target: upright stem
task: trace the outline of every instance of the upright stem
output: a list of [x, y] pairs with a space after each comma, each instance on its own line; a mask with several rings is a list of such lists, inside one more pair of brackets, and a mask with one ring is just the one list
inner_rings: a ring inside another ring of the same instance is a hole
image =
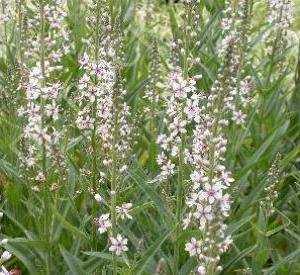
[[22, 42], [22, 19], [23, 21], [22, 12], [22, 6], [23, 0], [19, 0], [17, 4], [18, 22], [18, 39], [17, 43], [18, 47], [17, 48], [18, 50], [19, 60], [22, 65], [23, 62], [23, 58], [22, 45], [21, 40]]
[[[7, 31], [7, 27], [6, 20], [4, 20], [4, 43], [6, 47], [6, 57], [9, 51], [8, 50], [8, 40]], [[2, 0], [1, 5], [2, 3], [2, 14], [5, 15], [5, 4], [4, 0]]]
[[[51, 274], [51, 234], [49, 234], [50, 220], [50, 197], [49, 199], [50, 194], [48, 186], [47, 174], [46, 153], [46, 148], [45, 139], [43, 139], [42, 148], [42, 166], [43, 174], [45, 179], [44, 186], [44, 205], [45, 209], [44, 222], [44, 236], [47, 241], [48, 246], [46, 261], [46, 274], [49, 275]], [[42, 88], [46, 85], [45, 62], [45, 21], [44, 0], [40, 0], [40, 17], [41, 21], [40, 32], [40, 54], [41, 58], [40, 62], [42, 78]], [[44, 111], [43, 113], [45, 103], [43, 98], [41, 98], [41, 125], [43, 130], [45, 125], [44, 118]]]
[[[116, 237], [117, 230], [116, 217], [116, 209], [117, 191], [118, 193], [117, 184], [117, 157], [116, 146], [118, 135], [118, 114], [117, 110], [115, 110], [114, 115], [114, 125], [113, 141], [112, 154], [112, 164], [111, 185], [111, 210], [112, 230], [112, 237]], [[116, 256], [113, 252], [112, 257], [113, 275], [117, 275], [117, 267]]]
[[[184, 179], [183, 174], [184, 164], [183, 162], [184, 158], [183, 154], [184, 150], [184, 145], [185, 143], [183, 135], [181, 135], [181, 142], [179, 151], [178, 166], [178, 175], [176, 193], [176, 220], [177, 224], [175, 233], [174, 248], [173, 274], [175, 275], [179, 274], [180, 265], [179, 261], [180, 251], [180, 246], [178, 240], [182, 231], [181, 220], [183, 202], [184, 190]], [[184, 48], [183, 69], [184, 77], [188, 79], [188, 40], [189, 36], [188, 35], [187, 28], [188, 22], [184, 21]], [[181, 115], [183, 120], [186, 117], [182, 109]], [[188, 7], [185, 7], [185, 12], [189, 15], [189, 11]]]
[[[94, 126], [92, 132], [92, 146], [93, 154], [92, 158], [93, 158], [92, 162], [93, 168], [93, 173], [92, 177], [93, 185], [93, 191], [97, 193], [97, 173], [98, 175], [97, 168], [97, 150], [96, 131], [96, 127], [97, 123], [96, 123], [97, 103], [97, 99], [96, 97], [92, 107], [92, 114], [94, 121]], [[98, 63], [99, 55], [99, 38], [100, 18], [100, 10], [99, 1], [97, 4], [96, 26], [96, 38], [95, 53], [95, 57], [96, 63]], [[97, 79], [96, 77], [95, 83], [97, 86], [98, 82]]]
[[[117, 176], [118, 170], [117, 161], [118, 163], [117, 153], [118, 131], [119, 131], [118, 124], [119, 115], [118, 104], [117, 100], [118, 100], [116, 91], [114, 89], [113, 96], [113, 136], [111, 154], [112, 163], [111, 178], [111, 197], [110, 208], [111, 220], [112, 224], [111, 237], [116, 237], [117, 231], [117, 217], [116, 208], [118, 188], [118, 183]], [[114, 0], [110, 0], [109, 3], [110, 3], [109, 10], [112, 29], [114, 29], [115, 22], [114, 13], [114, 4], [115, 6]], [[113, 251], [112, 256], [112, 261], [113, 275], [117, 275], [117, 262], [116, 255]], [[115, 89], [117, 90], [119, 87], [119, 83], [118, 81], [120, 76], [117, 73], [116, 80]]]
[[158, 47], [156, 39], [152, 39], [152, 45], [151, 54], [150, 56], [152, 60], [150, 62], [150, 66], [151, 70], [150, 73], [151, 81], [149, 85], [150, 85], [150, 89], [152, 93], [151, 101], [151, 105], [150, 105], [152, 117], [151, 116], [150, 127], [150, 131], [152, 134], [152, 138], [149, 150], [150, 165], [152, 170], [155, 170], [156, 164], [157, 146], [156, 142], [157, 136], [156, 119], [157, 121], [156, 112], [156, 97], [157, 95], [155, 94], [156, 84], [158, 82], [158, 78], [157, 74], [159, 70], [159, 68], [157, 64], [159, 61], [157, 60], [158, 52]]
[[178, 240], [182, 231], [181, 224], [181, 216], [183, 200], [183, 190], [184, 192], [183, 178], [183, 139], [180, 148], [179, 157], [178, 174], [178, 178], [176, 194], [176, 217], [177, 225], [175, 233], [174, 248], [174, 258], [173, 275], [177, 275], [179, 270], [179, 258], [180, 246]]
[[[282, 31], [280, 30], [279, 29], [276, 33], [275, 41], [273, 42], [273, 46], [271, 54], [270, 63], [270, 65], [267, 77], [266, 84], [266, 88], [269, 84], [271, 79], [272, 73], [273, 68], [274, 64], [275, 55], [278, 48], [278, 43], [282, 37]], [[279, 19], [278, 21], [280, 22], [282, 18], [282, 13], [283, 11], [281, 7], [279, 15]]]
[[44, 15], [45, 17], [44, 10], [44, 0], [40, 0], [40, 17], [41, 21], [40, 32], [40, 48], [41, 60], [40, 60], [42, 76], [43, 80], [42, 79], [43, 85], [45, 85], [45, 78], [46, 80], [45, 73], [45, 25], [45, 20]]

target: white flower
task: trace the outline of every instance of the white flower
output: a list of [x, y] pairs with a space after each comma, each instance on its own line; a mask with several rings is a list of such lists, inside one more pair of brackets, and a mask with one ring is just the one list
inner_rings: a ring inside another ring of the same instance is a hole
[[0, 245], [4, 245], [8, 243], [8, 239], [6, 238], [5, 238], [1, 240]]
[[109, 251], [114, 252], [119, 256], [120, 255], [124, 252], [128, 251], [127, 242], [128, 242], [127, 238], [123, 238], [119, 233], [116, 238], [112, 237], [110, 238], [111, 242], [111, 247], [110, 245]]
[[112, 225], [109, 219], [110, 214], [109, 213], [101, 215], [96, 221], [96, 225], [97, 223], [99, 233], [102, 234], [106, 232], [109, 227], [110, 229]]
[[220, 204], [221, 208], [224, 212], [226, 212], [230, 210], [230, 198], [229, 194], [225, 194], [220, 200]]
[[225, 184], [225, 185], [229, 187], [232, 182], [234, 182], [234, 178], [233, 180], [232, 176], [230, 172], [226, 172], [226, 171], [222, 173], [222, 178]]
[[183, 220], [183, 229], [186, 230], [192, 221], [192, 213], [188, 213], [187, 215]]
[[221, 191], [219, 184], [211, 185], [207, 183], [204, 187], [205, 191], [204, 193], [207, 200], [210, 204], [214, 203], [215, 200], [218, 200], [222, 198], [222, 189]]
[[194, 192], [192, 193], [191, 193], [189, 198], [188, 198], [186, 203], [190, 208], [194, 206], [198, 205], [199, 201], [199, 194], [195, 192]]
[[97, 202], [102, 202], [103, 200], [103, 199], [100, 194], [95, 194], [94, 197]]
[[55, 121], [58, 120], [59, 116], [58, 117], [59, 112], [59, 108], [58, 107], [53, 100], [52, 104], [47, 104], [46, 107], [46, 115], [49, 117], [53, 117], [51, 118]]
[[246, 115], [244, 114], [239, 110], [240, 111], [234, 111], [233, 113], [233, 117], [232, 118], [234, 122], [235, 120], [236, 124], [240, 125], [245, 123]]
[[128, 166], [127, 168], [127, 165], [123, 165], [120, 169], [121, 174], [122, 173], [127, 170]]
[[195, 211], [194, 216], [200, 220], [200, 226], [202, 229], [205, 225], [207, 221], [212, 220], [213, 216], [211, 212], [212, 209], [210, 205], [206, 206], [198, 205], [196, 212]]
[[28, 100], [33, 100], [37, 99], [40, 95], [40, 92], [36, 87], [28, 86], [26, 91], [27, 99]]
[[185, 251], [189, 252], [190, 256], [193, 257], [191, 256], [195, 256], [200, 252], [201, 246], [201, 241], [199, 241], [194, 238], [192, 238], [190, 242], [186, 243], [185, 247]]
[[10, 275], [10, 272], [3, 266], [1, 266], [1, 268], [0, 275]]
[[12, 256], [12, 254], [8, 251], [4, 251], [2, 255], [1, 256], [1, 262], [3, 263], [8, 261]]
[[190, 176], [191, 180], [195, 183], [199, 183], [201, 180], [202, 176], [198, 171], [194, 171]]
[[162, 169], [161, 175], [164, 177], [170, 176], [170, 175], [174, 174], [174, 170], [175, 166], [170, 160], [168, 162], [163, 165], [162, 164], [161, 171]]
[[204, 266], [199, 266], [197, 270], [197, 274], [200, 275], [205, 275], [206, 274], [206, 270]]
[[129, 212], [132, 207], [132, 203], [125, 203], [120, 207], [117, 206], [116, 209], [117, 213], [120, 215], [121, 219], [123, 219], [124, 221], [125, 218], [132, 219], [132, 217], [129, 213]]
[[84, 54], [79, 60], [79, 64], [80, 62], [81, 67], [83, 67], [88, 64], [89, 60], [89, 58], [87, 54], [85, 52]]

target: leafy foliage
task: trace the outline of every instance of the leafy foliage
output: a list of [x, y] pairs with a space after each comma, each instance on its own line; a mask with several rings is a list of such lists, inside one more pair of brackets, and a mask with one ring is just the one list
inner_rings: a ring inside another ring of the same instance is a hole
[[[2, 21], [2, 15], [10, 11], [2, 0], [3, 9], [0, 15], [0, 29], [2, 41], [0, 47], [0, 181], [1, 198], [0, 207], [4, 215], [1, 221], [1, 239], [8, 239], [8, 243], [2, 243], [2, 248], [13, 253], [13, 258], [5, 265], [9, 269], [21, 270], [23, 274], [112, 274], [112, 255], [109, 251], [108, 237], [100, 236], [94, 221], [104, 210], [104, 206], [96, 202], [90, 191], [92, 178], [82, 176], [82, 168], [93, 169], [93, 154], [87, 149], [90, 139], [76, 128], [75, 122], [78, 109], [74, 102], [81, 71], [78, 61], [87, 47], [83, 40], [92, 36], [92, 28], [86, 20], [91, 15], [85, 0], [65, 0], [66, 23], [73, 49], [62, 58], [63, 72], [50, 76], [63, 83], [63, 90], [59, 98], [62, 118], [59, 123], [65, 134], [63, 145], [65, 164], [64, 173], [58, 175], [49, 163], [49, 182], [59, 184], [58, 189], [32, 191], [35, 182], [22, 165], [20, 154], [23, 149], [23, 137], [24, 119], [17, 115], [18, 108], [26, 102], [21, 83], [24, 72], [22, 52], [26, 46], [26, 18], [21, 16], [16, 5], [15, 17]], [[247, 54], [249, 59], [245, 67], [245, 74], [250, 75], [253, 82], [250, 104], [247, 108], [247, 121], [242, 127], [231, 124], [225, 129], [228, 140], [226, 163], [233, 173], [235, 180], [231, 194], [233, 203], [231, 214], [227, 219], [228, 231], [233, 237], [233, 243], [229, 251], [221, 257], [223, 269], [220, 274], [300, 274], [300, 210], [300, 138], [300, 83], [299, 22], [296, 18], [293, 28], [287, 32], [288, 45], [282, 50], [276, 50], [275, 42], [270, 44], [275, 48], [269, 55], [264, 35], [270, 27], [265, 20], [267, 7], [265, 1], [249, 1], [252, 11]], [[131, 110], [130, 120], [135, 129], [127, 171], [119, 177], [120, 184], [116, 205], [130, 201], [134, 204], [130, 213], [134, 219], [118, 225], [119, 231], [127, 237], [129, 252], [115, 257], [118, 274], [175, 274], [173, 268], [174, 254], [173, 247], [176, 242], [180, 249], [178, 274], [191, 274], [197, 266], [196, 260], [190, 258], [183, 245], [193, 237], [201, 237], [201, 231], [192, 229], [176, 234], [175, 200], [176, 178], [163, 184], [158, 178], [159, 168], [156, 162], [157, 153], [156, 136], [164, 131], [165, 101], [167, 90], [164, 83], [169, 69], [168, 60], [170, 56], [169, 43], [180, 35], [182, 1], [163, 1], [109, 0], [110, 5], [120, 11], [120, 26], [123, 36], [125, 65], [122, 75], [127, 92], [125, 99]], [[193, 56], [200, 58], [201, 63], [187, 73], [194, 75], [202, 74], [202, 79], [197, 82], [197, 88], [209, 95], [220, 64], [218, 53], [222, 37], [221, 21], [224, 16], [224, 0], [202, 0], [199, 5], [200, 24], [197, 28], [200, 45], [191, 49]], [[260, 204], [268, 195], [265, 190], [271, 165], [279, 152], [282, 157], [279, 163], [280, 181], [277, 187], [278, 197], [274, 203], [274, 211], [268, 212]], [[151, 83], [150, 69], [152, 62], [153, 40], [158, 44], [159, 77], [154, 89], [160, 99], [149, 114], [146, 109], [152, 104], [144, 96]], [[100, 183], [98, 191], [103, 198], [109, 200], [110, 183]], [[19, 0], [25, 13], [32, 14], [34, 10], [31, 1]], [[184, 166], [184, 174], [189, 175], [191, 171], [188, 166]], [[300, 1], [295, 1], [295, 9], [300, 10]], [[16, 26], [24, 27], [24, 33], [20, 34]], [[187, 191], [189, 183], [186, 179], [184, 183]], [[19, 15], [24, 22], [18, 22]], [[99, 150], [97, 156], [104, 152]]]

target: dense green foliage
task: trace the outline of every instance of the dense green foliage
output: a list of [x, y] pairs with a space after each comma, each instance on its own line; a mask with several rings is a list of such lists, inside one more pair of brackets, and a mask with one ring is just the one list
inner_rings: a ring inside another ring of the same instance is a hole
[[[29, 46], [28, 40], [33, 39], [41, 30], [38, 24], [34, 30], [26, 30], [26, 20], [36, 12], [34, 5], [26, 0], [11, 4], [15, 11], [8, 21], [0, 19], [0, 159], [0, 208], [2, 213], [0, 239], [9, 239], [2, 245], [1, 252], [7, 250], [14, 255], [4, 266], [9, 270], [19, 270], [24, 274], [113, 274], [115, 261], [118, 274], [191, 274], [197, 267], [197, 261], [185, 252], [185, 244], [193, 237], [201, 237], [201, 232], [196, 228], [178, 231], [178, 220], [176, 216], [178, 177], [173, 177], [167, 181], [161, 181], [158, 177], [160, 170], [156, 160], [159, 149], [155, 138], [165, 130], [166, 102], [168, 91], [166, 82], [172, 57], [171, 42], [175, 37], [189, 42], [187, 46], [192, 58], [200, 57], [200, 64], [183, 70], [190, 77], [201, 74], [202, 78], [197, 83], [197, 89], [209, 96], [221, 62], [219, 53], [222, 37], [221, 22], [224, 17], [224, 0], [201, 0], [197, 10], [201, 20], [193, 27], [200, 45], [196, 46], [192, 38], [184, 40], [189, 34], [179, 27], [185, 24], [180, 14], [185, 8], [183, 4], [164, 1], [113, 0], [109, 1], [122, 34], [123, 67], [120, 71], [127, 93], [124, 98], [131, 110], [129, 118], [132, 129], [131, 150], [126, 156], [128, 170], [114, 177], [114, 172], [121, 164], [107, 168], [112, 175], [111, 179], [100, 181], [99, 172], [106, 169], [102, 163], [106, 153], [118, 160], [116, 150], [106, 151], [75, 124], [80, 107], [75, 99], [78, 94], [78, 82], [83, 73], [78, 61], [85, 51], [91, 56], [95, 48], [82, 41], [98, 34], [97, 25], [89, 24], [87, 18], [95, 16], [87, 7], [85, 0], [65, 0], [64, 9], [66, 13], [64, 20], [69, 35], [70, 51], [61, 58], [62, 68], [59, 73], [52, 72], [46, 81], [52, 83], [59, 82], [63, 85], [58, 99], [60, 106], [60, 119], [54, 123], [64, 134], [58, 149], [63, 153], [63, 165], [52, 164], [47, 158], [33, 169], [25, 170], [22, 158], [26, 152], [26, 140], [24, 136], [25, 118], [17, 115], [19, 107], [26, 106], [26, 95], [23, 83], [39, 56], [28, 57], [23, 55]], [[243, 50], [245, 55], [244, 75], [249, 75], [252, 80], [250, 103], [244, 111], [247, 117], [243, 126], [231, 123], [224, 130], [228, 142], [225, 162], [235, 180], [230, 189], [232, 203], [229, 217], [225, 221], [234, 241], [229, 250], [222, 255], [220, 262], [223, 268], [219, 274], [300, 274], [300, 72], [298, 28], [297, 16], [284, 39], [279, 36], [279, 41], [267, 41], [265, 35], [271, 27], [266, 20], [268, 12], [267, 1], [254, 1], [248, 0], [251, 13], [247, 27], [248, 43]], [[112, 202], [115, 206], [128, 202], [134, 204], [130, 213], [133, 218], [126, 221], [117, 222], [118, 231], [128, 239], [128, 253], [112, 257], [109, 249], [108, 236], [100, 235], [94, 219], [110, 211]], [[180, 165], [183, 181], [182, 201], [188, 194], [192, 168], [187, 165]], [[278, 181], [276, 185], [277, 197], [265, 190], [272, 182], [271, 166], [275, 162]], [[145, 93], [149, 87], [154, 90], [158, 100], [145, 99]], [[113, 181], [118, 182], [116, 201], [110, 199]], [[174, 242], [178, 247], [178, 270], [174, 271], [174, 253]], [[39, 169], [47, 172], [46, 180], [41, 183], [36, 179]], [[92, 189], [106, 201], [107, 205], [96, 202]], [[7, 12], [9, 1], [1, 0], [3, 9], [0, 16]], [[179, 56], [179, 66], [185, 68], [186, 57]], [[188, 135], [193, 131], [188, 131], [186, 142], [191, 144], [192, 140]], [[272, 205], [264, 203], [270, 194]], [[300, 10], [300, 4], [295, 2], [295, 10]], [[83, 169], [92, 173], [84, 176]], [[32, 186], [38, 186], [39, 191], [33, 190]], [[188, 211], [184, 203], [182, 212]], [[40, 0], [31, 2], [52, 2]]]

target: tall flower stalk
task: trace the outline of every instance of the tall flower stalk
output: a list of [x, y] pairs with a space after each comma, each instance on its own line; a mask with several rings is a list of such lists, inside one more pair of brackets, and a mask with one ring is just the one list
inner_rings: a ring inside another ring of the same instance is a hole
[[292, 1], [288, 0], [267, 0], [268, 8], [268, 12], [267, 19], [269, 28], [265, 34], [266, 40], [266, 44], [270, 60], [269, 64], [269, 68], [266, 81], [266, 85], [267, 87], [270, 83], [274, 66], [280, 66], [280, 70], [283, 71], [284, 66], [284, 60], [276, 60], [276, 56], [278, 52], [282, 50], [287, 48], [288, 41], [287, 36], [287, 31], [289, 27], [290, 27], [294, 20], [293, 11], [293, 5]]
[[149, 150], [149, 164], [151, 169], [155, 169], [156, 167], [155, 159], [157, 154], [157, 147], [156, 143], [157, 133], [157, 127], [156, 129], [158, 119], [157, 118], [159, 109], [158, 109], [160, 101], [160, 95], [157, 91], [157, 86], [159, 82], [160, 78], [160, 64], [159, 55], [158, 42], [156, 38], [152, 37], [150, 40], [151, 45], [151, 49], [149, 57], [150, 58], [149, 62], [148, 75], [149, 83], [147, 84], [145, 94], [143, 98], [145, 103], [147, 106], [144, 111], [149, 121], [149, 131], [151, 135]]
[[[87, 50], [79, 61], [83, 72], [82, 76], [79, 81], [79, 94], [77, 98], [81, 110], [78, 115], [76, 122], [78, 128], [83, 131], [86, 136], [91, 136], [92, 145], [99, 153], [95, 171], [99, 177], [96, 184], [101, 183], [102, 185], [92, 191], [102, 193], [95, 196], [108, 212], [100, 215], [95, 221], [100, 235], [108, 231], [111, 244], [109, 249], [112, 253], [112, 270], [113, 274], [117, 274], [117, 256], [127, 251], [127, 239], [120, 234], [118, 226], [119, 220], [123, 220], [131, 217], [128, 212], [132, 206], [131, 203], [124, 203], [118, 207], [119, 199], [119, 194], [121, 187], [121, 180], [122, 176], [127, 169], [127, 157], [130, 150], [131, 136], [131, 128], [128, 121], [130, 115], [129, 108], [125, 101], [126, 90], [124, 88], [124, 81], [122, 76], [123, 60], [122, 38], [119, 19], [115, 15], [117, 12], [117, 7], [112, 8], [109, 1], [103, 0], [92, 4], [90, 7], [96, 10], [96, 21], [92, 17], [89, 22], [95, 22], [101, 26], [101, 31], [96, 37], [95, 45], [96, 53], [96, 57], [90, 58], [88, 54], [89, 48]], [[109, 194], [106, 190], [103, 185], [109, 186]], [[93, 176], [92, 186], [95, 184]]]
[[243, 28], [241, 22], [249, 17], [249, 6], [246, 0], [236, 6], [228, 2], [224, 13], [230, 15], [223, 20], [224, 37], [221, 46], [220, 54], [221, 64], [218, 70], [216, 79], [211, 89], [211, 93], [204, 98], [198, 120], [195, 127], [193, 144], [191, 152], [186, 155], [188, 162], [193, 166], [193, 171], [190, 176], [192, 184], [187, 203], [189, 210], [184, 220], [184, 228], [195, 226], [199, 228], [202, 234], [201, 239], [192, 238], [186, 245], [186, 250], [192, 256], [197, 258], [199, 265], [197, 274], [217, 274], [222, 268], [219, 264], [221, 254], [225, 252], [232, 241], [230, 236], [226, 234], [227, 228], [225, 221], [230, 212], [230, 199], [228, 189], [234, 180], [225, 165], [225, 157], [227, 141], [224, 127], [229, 125], [230, 119], [240, 125], [245, 122], [245, 117], [240, 108], [246, 107], [251, 86], [248, 77], [243, 75], [244, 53], [240, 51], [245, 48], [244, 44], [247, 40], [245, 37], [247, 30]]
[[178, 37], [175, 37], [172, 47], [172, 52], [169, 77], [167, 84], [170, 93], [167, 98], [166, 116], [164, 120], [166, 127], [165, 133], [158, 136], [157, 141], [161, 148], [161, 151], [157, 159], [161, 169], [161, 177], [170, 179], [175, 173], [177, 176], [175, 190], [175, 214], [176, 228], [173, 241], [174, 245], [173, 274], [178, 274], [180, 267], [180, 245], [178, 240], [182, 232], [182, 223], [181, 225], [184, 203], [185, 191], [185, 155], [188, 144], [186, 137], [190, 130], [188, 129], [193, 129], [195, 122], [198, 121], [200, 111], [199, 104], [202, 97], [202, 93], [196, 89], [196, 81], [200, 79], [199, 75], [192, 77], [189, 76], [190, 71], [194, 64], [192, 49], [192, 41], [196, 39], [198, 30], [197, 25], [192, 32], [192, 27], [199, 22], [198, 7], [197, 1], [184, 1], [184, 9], [181, 15], [182, 19], [182, 25]]
[[172, 64], [170, 68], [170, 72], [167, 84], [170, 93], [167, 99], [166, 116], [164, 121], [166, 126], [165, 133], [159, 135], [156, 142], [160, 145], [161, 151], [157, 158], [157, 161], [161, 169], [161, 176], [163, 179], [167, 179], [177, 173], [176, 192], [176, 227], [174, 245], [174, 262], [173, 271], [176, 273], [179, 269], [179, 248], [177, 240], [181, 232], [181, 222], [184, 190], [184, 155], [185, 149], [184, 140], [184, 136], [187, 132], [188, 125], [196, 121], [200, 110], [198, 106], [201, 93], [197, 92], [195, 85], [196, 83], [193, 78], [185, 78], [181, 69], [176, 64]]
[[267, 174], [267, 176], [266, 187], [264, 188], [265, 194], [265, 196], [260, 203], [261, 206], [264, 210], [267, 218], [272, 214], [274, 213], [274, 209], [275, 209], [274, 205], [276, 201], [278, 198], [278, 188], [280, 184], [280, 177], [281, 173], [279, 165], [281, 159], [281, 155], [278, 153], [275, 158]]
[[[43, 192], [45, 212], [44, 219], [44, 237], [47, 241], [49, 248], [47, 253], [46, 268], [46, 274], [51, 274], [51, 238], [49, 233], [50, 217], [49, 218], [50, 212], [50, 208], [49, 193], [48, 195], [49, 190], [47, 178], [46, 147], [45, 140], [46, 139], [42, 138], [42, 170], [43, 176], [45, 180], [44, 185], [44, 192]], [[41, 78], [41, 89], [44, 89], [46, 84], [45, 65], [45, 18], [44, 20], [45, 14], [44, 5], [45, 5], [44, 1], [40, 0], [40, 41], [40, 54], [41, 60], [40, 58]], [[41, 128], [44, 129], [45, 125], [44, 111], [45, 101], [43, 97], [40, 98], [41, 114]]]
[[[48, 246], [47, 255], [45, 259], [45, 269], [46, 274], [52, 274], [52, 221], [51, 205], [52, 199], [51, 193], [57, 190], [59, 187], [58, 183], [63, 182], [67, 171], [64, 161], [64, 150], [62, 150], [62, 141], [63, 133], [59, 122], [60, 116], [60, 107], [58, 101], [62, 87], [57, 78], [57, 73], [62, 69], [61, 60], [64, 54], [68, 51], [67, 47], [61, 48], [66, 40], [61, 36], [64, 31], [63, 22], [65, 15], [61, 1], [55, 1], [50, 4], [42, 0], [34, 3], [33, 7], [36, 11], [33, 18], [28, 18], [28, 35], [25, 46], [31, 45], [33, 47], [27, 47], [24, 53], [24, 74], [22, 86], [26, 93], [26, 105], [18, 110], [19, 115], [23, 116], [26, 124], [24, 128], [23, 145], [24, 150], [20, 155], [23, 164], [24, 174], [29, 188], [34, 192], [42, 192], [43, 198], [43, 236], [47, 242]], [[32, 35], [36, 40], [30, 38]]]

